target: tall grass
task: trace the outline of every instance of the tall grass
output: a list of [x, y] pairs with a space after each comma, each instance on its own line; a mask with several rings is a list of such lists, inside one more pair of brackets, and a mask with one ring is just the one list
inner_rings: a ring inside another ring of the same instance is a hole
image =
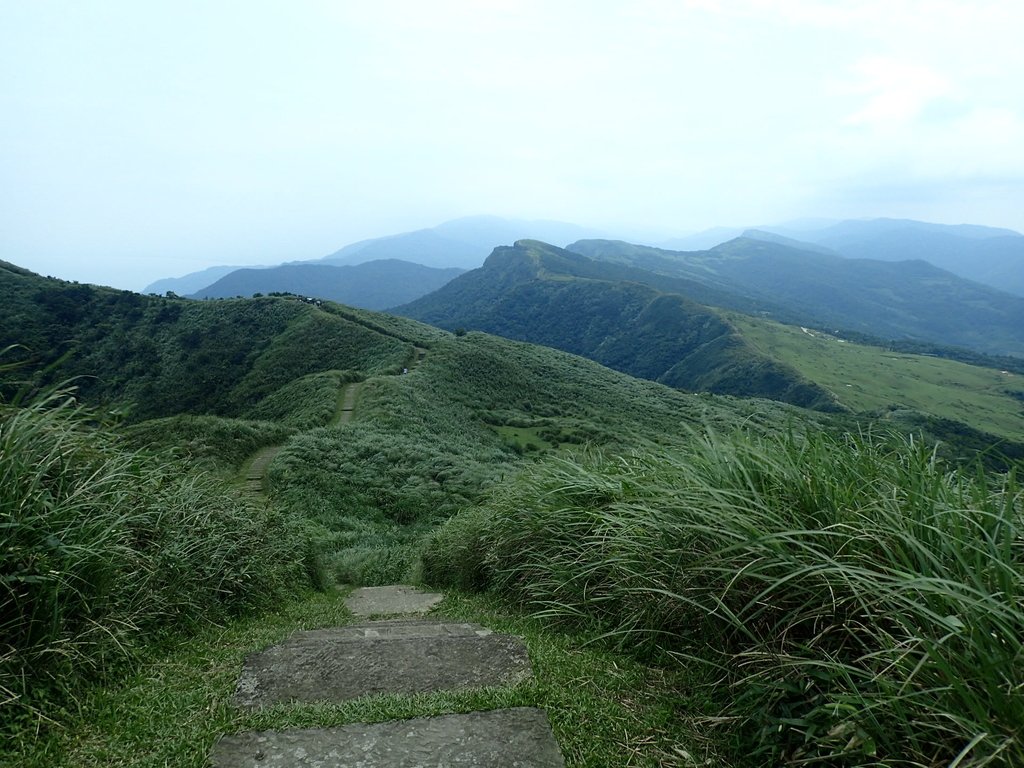
[[596, 624], [629, 646], [717, 666], [729, 692], [719, 723], [729, 723], [737, 751], [760, 764], [1024, 765], [1024, 495], [1014, 473], [996, 477], [947, 471], [930, 450], [910, 438], [826, 435], [722, 438], [707, 433], [681, 454], [616, 458], [596, 454], [533, 466], [481, 511], [454, 520], [437, 533], [425, 554], [425, 575], [441, 581], [484, 582], [524, 600], [546, 616]]
[[267, 603], [303, 587], [316, 575], [316, 554], [305, 528], [271, 509], [250, 507], [212, 478], [188, 472], [173, 460], [123, 450], [113, 435], [95, 427], [68, 391], [57, 391], [21, 407], [0, 403], [0, 731], [56, 717], [54, 707], [72, 697], [76, 686], [131, 658], [136, 650], [165, 630], [179, 631]]

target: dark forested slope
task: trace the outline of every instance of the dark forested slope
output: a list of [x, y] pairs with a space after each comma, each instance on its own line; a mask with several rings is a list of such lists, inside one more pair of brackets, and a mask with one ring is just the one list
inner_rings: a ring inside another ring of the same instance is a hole
[[10, 265], [0, 264], [0, 348], [18, 344], [8, 360], [25, 359], [38, 384], [76, 377], [75, 383], [85, 400], [127, 410], [133, 420], [186, 412], [237, 415], [291, 380], [320, 371], [358, 368], [365, 371], [399, 370], [413, 356], [413, 344], [356, 321], [356, 314], [330, 305], [322, 309], [293, 298], [270, 298], [203, 302], [144, 296], [135, 293], [43, 278]]

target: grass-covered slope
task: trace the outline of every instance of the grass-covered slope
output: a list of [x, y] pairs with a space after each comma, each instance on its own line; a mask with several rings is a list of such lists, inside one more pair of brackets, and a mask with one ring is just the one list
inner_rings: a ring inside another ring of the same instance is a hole
[[125, 412], [133, 421], [188, 412], [239, 416], [284, 385], [305, 375], [332, 370], [399, 371], [414, 356], [412, 342], [396, 337], [391, 330], [365, 319], [356, 311], [329, 307], [325, 309], [286, 297], [204, 302], [143, 296], [133, 293], [48, 279], [0, 265], [0, 347], [20, 344], [19, 355], [31, 362], [39, 385], [75, 377], [81, 396], [91, 403]]
[[352, 306], [373, 309], [382, 309], [406, 303], [439, 288], [465, 271], [457, 268], [435, 268], [396, 259], [373, 261], [353, 266], [301, 263], [262, 269], [247, 268], [234, 271], [192, 294], [192, 298], [215, 298], [248, 297], [258, 293], [284, 292], [334, 301]]
[[266, 607], [311, 586], [318, 576], [317, 548], [305, 521], [274, 509], [246, 502], [233, 488], [170, 457], [127, 450], [114, 433], [96, 427], [94, 414], [82, 410], [69, 392], [58, 391], [24, 405], [0, 404], [0, 741], [12, 747], [66, 716], [60, 707], [74, 701], [77, 687], [118, 669], [166, 632], [181, 633], [244, 612]]
[[1017, 441], [1024, 440], [1024, 377], [1019, 373], [972, 365], [927, 355], [901, 353], [880, 347], [852, 343], [815, 330], [779, 324], [735, 315], [731, 320], [742, 329], [746, 338], [764, 352], [794, 367], [809, 379], [830, 390], [842, 404], [857, 412], [915, 409], [945, 419], [960, 421], [991, 434]]
[[675, 449], [616, 455], [590, 454], [532, 465], [493, 493], [486, 504], [455, 516], [436, 533], [424, 556], [425, 576], [434, 583], [497, 591], [548, 620], [603, 631], [622, 648], [676, 662], [694, 678], [716, 679], [698, 723], [740, 765], [1012, 766], [1023, 762], [1024, 650], [1024, 496], [1013, 474], [995, 477], [950, 471], [920, 441], [846, 435], [717, 436], [711, 432]]
[[465, 274], [438, 291], [398, 309], [399, 313], [450, 329], [469, 328], [553, 347], [582, 355], [620, 371], [686, 390], [772, 398], [812, 408], [834, 409], [830, 396], [793, 370], [757, 352], [720, 313], [685, 298], [698, 284], [597, 262], [536, 241], [519, 241], [515, 246], [496, 249], [481, 269]]
[[[595, 259], [637, 266], [671, 276], [684, 277], [751, 298], [785, 306], [785, 313], [768, 312], [777, 320], [866, 333], [883, 338], [924, 340], [975, 349], [990, 354], [1024, 356], [1024, 299], [962, 278], [919, 260], [892, 262], [847, 258], [749, 238], [737, 238], [706, 251], [676, 252], [606, 240], [579, 241], [568, 249]], [[732, 303], [716, 304], [746, 312], [750, 310]]]
[[660, 385], [617, 373], [588, 360], [554, 350], [477, 333], [435, 340], [422, 363], [406, 375], [374, 377], [363, 384], [354, 419], [341, 429], [327, 426], [292, 436], [270, 470], [271, 496], [285, 507], [301, 510], [329, 530], [339, 579], [375, 583], [407, 578], [422, 535], [461, 509], [478, 504], [493, 486], [512, 475], [521, 462], [574, 445], [601, 445], [617, 451], [638, 445], [672, 445], [687, 440], [691, 429], [707, 422], [728, 430], [744, 422], [759, 431], [804, 421], [804, 412], [770, 401], [690, 396]]

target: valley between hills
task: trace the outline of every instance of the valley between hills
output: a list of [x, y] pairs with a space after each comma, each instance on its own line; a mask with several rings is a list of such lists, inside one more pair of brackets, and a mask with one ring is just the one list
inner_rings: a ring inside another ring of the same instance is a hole
[[[563, 247], [524, 237], [494, 248], [473, 265], [477, 246], [463, 240], [463, 260], [435, 286], [419, 273], [420, 296], [377, 293], [378, 312], [279, 284], [236, 283], [244, 297], [194, 299], [67, 283], [0, 261], [0, 553], [0, 728], [6, 745], [0, 765], [206, 765], [213, 742], [223, 733], [372, 722], [518, 706], [546, 708], [566, 765], [1024, 765], [1024, 547], [1024, 298], [919, 261], [877, 261], [837, 254], [882, 234], [841, 227], [794, 245], [791, 233], [750, 232], [699, 251], [634, 245], [562, 228]], [[520, 635], [543, 676], [522, 685], [451, 694], [390, 694], [345, 704], [288, 704], [242, 713], [228, 705], [242, 659], [293, 632], [351, 623], [344, 599], [351, 586], [414, 583], [445, 590], [444, 615]], [[1001, 275], [1014, 233], [927, 230], [931, 239], [961, 237]], [[394, 254], [393, 243], [363, 243], [337, 259]], [[444, 251], [437, 232], [397, 239]]]

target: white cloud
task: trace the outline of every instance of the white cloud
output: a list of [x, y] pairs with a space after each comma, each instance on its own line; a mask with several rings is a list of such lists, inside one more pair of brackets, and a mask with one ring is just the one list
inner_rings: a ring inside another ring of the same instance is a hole
[[850, 125], [860, 125], [884, 127], [906, 123], [916, 118], [931, 101], [950, 94], [953, 89], [951, 83], [943, 76], [926, 66], [885, 56], [872, 56], [861, 59], [853, 66], [853, 73], [857, 80], [847, 86], [847, 90], [866, 99], [859, 109], [847, 116], [843, 122]]

